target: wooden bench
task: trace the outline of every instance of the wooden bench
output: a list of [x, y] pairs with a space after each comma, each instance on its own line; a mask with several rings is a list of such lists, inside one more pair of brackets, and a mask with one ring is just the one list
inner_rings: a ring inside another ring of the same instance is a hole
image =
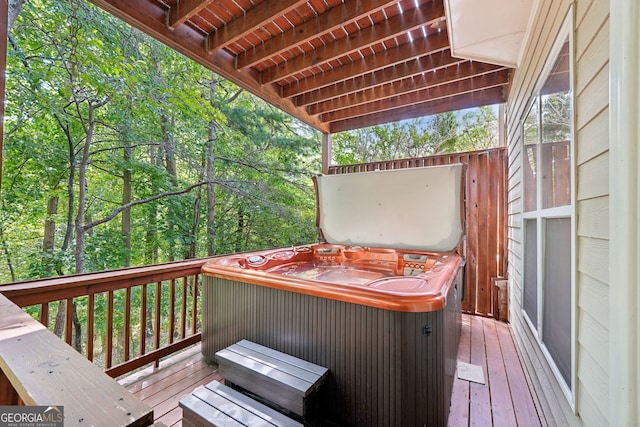
[[182, 427], [231, 426], [268, 426], [297, 427], [303, 425], [280, 413], [214, 380], [206, 386], [198, 388], [180, 401], [179, 405], [183, 410]]
[[216, 360], [219, 365], [219, 373], [225, 380], [241, 387], [252, 393], [278, 405], [283, 408], [304, 418], [308, 399], [315, 390], [322, 384], [328, 373], [329, 369], [246, 340], [242, 340], [216, 353]]
[[0, 293], [0, 406], [23, 403], [28, 406], [41, 405], [51, 405], [64, 406], [65, 426], [126, 427], [137, 427], [150, 426], [153, 422], [153, 409], [141, 401], [96, 366]]

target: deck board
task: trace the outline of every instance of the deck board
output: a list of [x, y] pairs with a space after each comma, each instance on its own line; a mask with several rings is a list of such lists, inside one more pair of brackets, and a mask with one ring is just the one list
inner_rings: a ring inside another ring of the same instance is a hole
[[477, 317], [470, 317], [471, 348], [470, 350], [471, 354], [470, 363], [481, 366], [485, 377], [485, 384], [481, 384], [470, 382], [470, 426], [487, 426], [492, 425], [491, 401], [490, 390], [488, 385], [487, 368], [487, 357], [485, 343], [485, 337], [483, 325], [484, 319]]
[[[485, 378], [485, 385], [473, 383], [455, 378], [448, 427], [464, 427], [475, 426], [488, 427], [497, 426], [546, 427], [546, 423], [540, 419], [538, 406], [531, 392], [511, 335], [511, 330], [507, 324], [483, 317], [463, 315], [458, 360], [482, 366]], [[182, 427], [182, 409], [178, 407], [179, 400], [198, 386], [206, 384], [214, 380], [221, 380], [215, 365], [209, 365], [200, 353], [200, 346], [196, 345], [187, 351], [162, 362], [159, 369], [147, 369], [119, 380], [128, 390], [154, 408], [155, 421], [164, 423], [168, 427]]]

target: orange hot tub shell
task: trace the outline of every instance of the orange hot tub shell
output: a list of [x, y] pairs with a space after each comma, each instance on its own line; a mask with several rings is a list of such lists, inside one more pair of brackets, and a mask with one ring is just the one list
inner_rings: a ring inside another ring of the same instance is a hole
[[288, 291], [388, 310], [404, 312], [427, 312], [441, 310], [447, 303], [447, 299], [463, 260], [457, 253], [435, 253], [415, 251], [322, 244], [313, 245], [224, 256], [211, 260], [204, 265], [202, 270], [205, 275]]

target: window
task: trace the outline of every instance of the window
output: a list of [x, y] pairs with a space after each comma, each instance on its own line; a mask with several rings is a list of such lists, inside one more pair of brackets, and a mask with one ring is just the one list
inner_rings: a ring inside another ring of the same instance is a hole
[[572, 162], [573, 120], [573, 98], [571, 68], [572, 58], [568, 30], [564, 30], [551, 54], [542, 76], [542, 82], [522, 123], [523, 155], [523, 292], [522, 298], [525, 317], [571, 402], [574, 372], [573, 361], [573, 302], [574, 241]]

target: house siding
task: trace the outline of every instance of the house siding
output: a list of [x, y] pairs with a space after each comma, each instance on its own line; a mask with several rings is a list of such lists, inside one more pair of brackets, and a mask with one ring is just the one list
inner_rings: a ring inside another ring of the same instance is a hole
[[[608, 372], [609, 328], [609, 130], [609, 2], [605, 0], [552, 1], [541, 0], [526, 43], [522, 62], [515, 73], [511, 93], [506, 107], [509, 148], [508, 244], [509, 256], [508, 271], [511, 289], [511, 320], [515, 337], [548, 424], [556, 426], [567, 425], [601, 426], [609, 424]], [[522, 192], [521, 121], [525, 114], [543, 67], [566, 15], [574, 3], [574, 45], [575, 141], [574, 145], [575, 177], [576, 262], [575, 283], [576, 360], [575, 413], [557, 381], [555, 376], [522, 314]]]

